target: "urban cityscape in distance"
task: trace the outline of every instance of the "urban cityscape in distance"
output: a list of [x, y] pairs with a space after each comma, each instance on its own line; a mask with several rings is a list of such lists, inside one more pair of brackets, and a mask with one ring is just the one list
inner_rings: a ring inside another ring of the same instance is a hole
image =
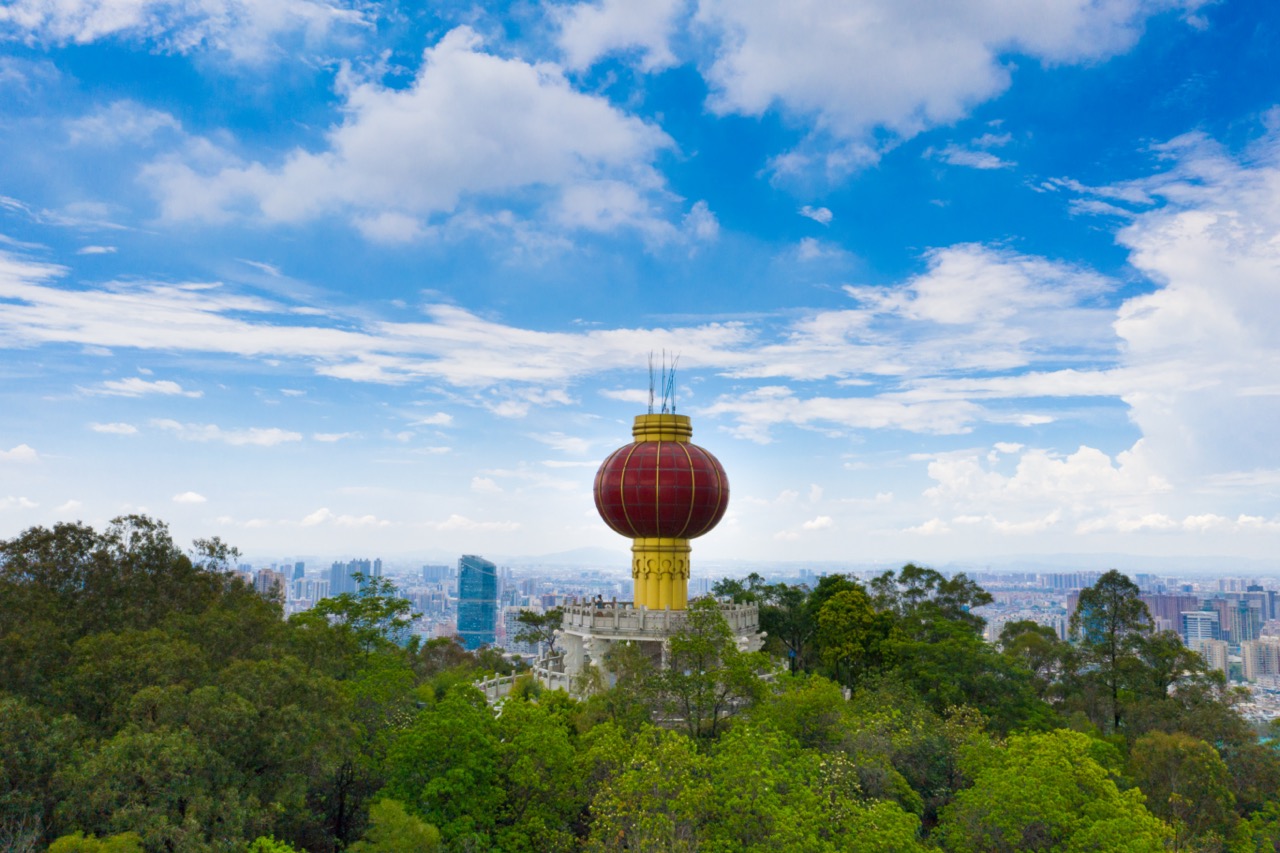
[[[327, 562], [317, 559], [244, 562], [237, 567], [241, 578], [265, 595], [279, 596], [286, 616], [309, 608], [325, 597], [358, 591], [357, 576], [388, 579], [416, 613], [410, 632], [424, 639], [455, 636], [470, 651], [489, 645], [528, 659], [544, 649], [517, 640], [520, 611], [542, 612], [577, 601], [630, 601], [633, 585], [621, 551], [612, 565], [597, 560], [594, 567], [578, 563], [495, 562], [478, 555], [463, 555], [453, 562], [420, 563], [361, 558]], [[1252, 699], [1241, 707], [1245, 717], [1259, 722], [1280, 718], [1280, 576], [1205, 574], [1166, 575], [1155, 572], [1132, 572], [1157, 631], [1173, 631], [1232, 682], [1248, 687]], [[1064, 641], [1080, 590], [1097, 582], [1103, 570], [995, 570], [967, 567], [963, 569], [940, 569], [945, 575], [962, 571], [993, 595], [994, 602], [976, 611], [986, 620], [985, 639], [994, 643], [1007, 623], [1025, 620], [1051, 627]], [[689, 582], [689, 597], [712, 594], [715, 582], [755, 572], [768, 582], [812, 587], [825, 573], [843, 573], [864, 582], [896, 566], [824, 568], [817, 570], [796, 565], [774, 568], [759, 566], [714, 567], [696, 572]]]

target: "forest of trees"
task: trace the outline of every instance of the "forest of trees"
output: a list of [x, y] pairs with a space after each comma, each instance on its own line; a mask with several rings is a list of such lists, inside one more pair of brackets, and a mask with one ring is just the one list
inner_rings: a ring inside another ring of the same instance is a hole
[[507, 851], [1280, 851], [1280, 752], [1235, 711], [1238, 696], [1173, 634], [1155, 632], [1131, 582], [1112, 571], [1081, 595], [1070, 644], [1033, 622], [1010, 624], [996, 646], [982, 641], [983, 621], [972, 612], [991, 598], [972, 581], [909, 565], [864, 585], [841, 575], [823, 577], [814, 590], [750, 578], [718, 584], [717, 595], [758, 603], [768, 645], [759, 653], [740, 652], [711, 598], [692, 603], [686, 628], [669, 641], [669, 668], [658, 673], [638, 650], [619, 645], [608, 661], [618, 681], [581, 702], [524, 676], [500, 708], [489, 707], [472, 682], [511, 667], [497, 652], [468, 653], [451, 640], [401, 642], [411, 613], [387, 582], [377, 580], [290, 618], [223, 570], [235, 553], [215, 538], [183, 552], [160, 521], [129, 515], [100, 532], [79, 523], [35, 528], [0, 544], [0, 850], [94, 853], [234, 851]]

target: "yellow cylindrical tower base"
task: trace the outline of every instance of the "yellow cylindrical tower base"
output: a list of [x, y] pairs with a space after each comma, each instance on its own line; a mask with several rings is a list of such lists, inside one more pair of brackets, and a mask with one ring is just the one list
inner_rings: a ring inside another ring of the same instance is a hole
[[688, 581], [690, 574], [690, 546], [688, 538], [651, 537], [634, 539], [632, 549], [633, 557], [634, 605], [655, 609], [683, 610], [687, 608], [688, 598]]

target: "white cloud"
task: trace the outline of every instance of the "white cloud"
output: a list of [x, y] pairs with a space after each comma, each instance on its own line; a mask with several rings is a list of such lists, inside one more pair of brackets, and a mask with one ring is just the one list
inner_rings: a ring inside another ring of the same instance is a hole
[[137, 427], [131, 424], [119, 422], [103, 423], [95, 423], [89, 423], [89, 428], [94, 431], [99, 433], [119, 435], [130, 435], [138, 433]]
[[484, 494], [501, 494], [504, 490], [492, 478], [476, 476], [472, 478], [470, 487], [473, 492]]
[[158, 132], [166, 129], [181, 132], [181, 125], [171, 114], [149, 108], [130, 100], [119, 100], [101, 107], [92, 113], [68, 122], [67, 126], [69, 142], [73, 145], [83, 145], [105, 147], [126, 144], [134, 145], [145, 144]]
[[562, 433], [556, 432], [554, 433], [530, 435], [531, 438], [556, 450], [571, 455], [586, 455], [591, 452], [591, 442], [580, 437], [566, 435]]
[[373, 215], [360, 215], [353, 218], [352, 223], [364, 237], [372, 242], [388, 244], [412, 243], [427, 235], [428, 230], [417, 217], [390, 211], [386, 211]]
[[982, 418], [982, 408], [966, 401], [908, 404], [879, 397], [799, 397], [787, 386], [766, 386], [746, 393], [723, 395], [700, 412], [709, 415], [732, 415], [738, 424], [730, 431], [738, 437], [767, 444], [771, 427], [786, 423], [798, 426], [829, 426], [857, 429], [879, 429], [892, 428], [926, 433], [953, 434], [968, 432], [973, 422]]
[[653, 72], [677, 63], [669, 44], [674, 34], [677, 18], [687, 5], [687, 0], [647, 0], [641, 3], [630, 0], [601, 0], [595, 3], [582, 3], [554, 10], [553, 15], [560, 28], [558, 43], [565, 56], [567, 68], [586, 69], [603, 56], [614, 52], [638, 50], [641, 69]]
[[169, 419], [156, 419], [151, 421], [152, 426], [171, 433], [182, 440], [202, 442], [218, 441], [235, 446], [251, 445], [268, 447], [288, 442], [301, 441], [302, 433], [275, 428], [255, 428], [225, 430], [214, 424], [202, 424], [182, 423]]
[[[811, 143], [774, 162], [780, 172], [817, 169], [837, 176], [874, 161], [885, 144], [964, 117], [974, 106], [998, 95], [1009, 85], [1012, 70], [1004, 56], [1018, 52], [1050, 64], [1092, 62], [1125, 51], [1137, 40], [1148, 17], [1167, 9], [1196, 9], [1203, 0], [1106, 0], [1090, 4], [1072, 0], [1050, 0], [1029, 4], [1014, 0], [974, 0], [935, 4], [924, 16], [916, 6], [891, 0], [806, 0], [799, 6], [765, 0], [700, 0], [697, 21], [719, 37], [715, 55], [704, 74], [712, 88], [710, 106], [718, 112], [760, 115], [774, 107], [808, 122], [815, 131]], [[875, 140], [875, 129], [887, 131], [888, 142]]]
[[260, 61], [271, 51], [274, 40], [291, 33], [301, 33], [310, 41], [317, 41], [339, 27], [362, 26], [367, 22], [358, 5], [320, 0], [60, 0], [54, 4], [44, 0], [13, 0], [0, 8], [0, 36], [53, 44], [84, 44], [111, 38], [151, 41], [166, 52], [187, 53], [202, 49], [212, 49], [246, 61]]
[[411, 425], [416, 426], [448, 426], [452, 424], [454, 419], [452, 415], [444, 412], [439, 412], [414, 420]]
[[0, 451], [0, 462], [34, 462], [40, 457], [36, 450], [24, 443], [16, 446], [7, 451]]
[[40, 505], [25, 497], [6, 496], [0, 499], [0, 511], [19, 509], [32, 509], [36, 508]]
[[66, 514], [76, 512], [84, 506], [80, 500], [70, 499], [57, 507], [55, 511], [60, 514]]
[[148, 395], [182, 396], [192, 398], [199, 398], [203, 396], [203, 391], [185, 391], [179, 383], [168, 380], [149, 381], [136, 377], [130, 377], [123, 380], [106, 380], [100, 386], [90, 389], [80, 389], [87, 393], [104, 396], [138, 397]]
[[964, 166], [981, 170], [988, 170], [1008, 168], [1017, 165], [1010, 161], [1005, 160], [989, 151], [959, 146], [954, 144], [950, 144], [939, 150], [929, 149], [925, 154], [952, 165]]
[[803, 522], [801, 526], [804, 530], [810, 531], [827, 529], [832, 527], [834, 523], [832, 517], [823, 515], [810, 520]]
[[342, 432], [340, 433], [315, 433], [311, 436], [313, 440], [326, 443], [335, 443], [356, 436], [358, 433], [348, 432]]
[[188, 491], [172, 496], [172, 502], [180, 504], [201, 504], [207, 501], [206, 497], [193, 491]]
[[948, 534], [953, 531], [946, 522], [938, 518], [934, 518], [916, 526], [904, 529], [903, 533], [912, 533], [927, 536], [935, 536]]
[[385, 528], [393, 525], [390, 521], [378, 518], [371, 514], [359, 516], [348, 514], [336, 514], [327, 508], [321, 508], [303, 518], [299, 523], [302, 527], [330, 526], [350, 529], [369, 528]]
[[89, 245], [80, 248], [75, 253], [79, 255], [88, 255], [111, 254], [115, 254], [118, 249], [114, 246]]
[[1159, 207], [1137, 215], [1120, 233], [1119, 242], [1129, 249], [1131, 263], [1161, 285], [1153, 292], [1127, 300], [1120, 309], [1114, 328], [1124, 342], [1124, 363], [1133, 380], [1123, 395], [1152, 452], [1172, 469], [1190, 475], [1280, 468], [1280, 448], [1270, 427], [1280, 419], [1280, 391], [1274, 378], [1280, 374], [1280, 344], [1275, 335], [1276, 318], [1280, 316], [1280, 206], [1280, 133], [1272, 132], [1249, 151], [1243, 162], [1228, 155], [1221, 147], [1196, 134], [1173, 141], [1159, 152], [1174, 162], [1171, 170], [1122, 189], [1160, 200]]
[[1118, 498], [1154, 495], [1171, 491], [1171, 485], [1151, 468], [1140, 440], [1132, 449], [1118, 454], [1114, 460], [1096, 448], [1081, 446], [1073, 453], [1065, 455], [1039, 449], [1024, 450], [1018, 458], [1015, 471], [1009, 476], [996, 471], [985, 453], [978, 451], [960, 451], [938, 455], [928, 466], [928, 476], [937, 483], [925, 492], [926, 497], [960, 506], [983, 507], [995, 504], [1035, 505], [1045, 501], [1069, 503], [1082, 510], [1112, 504]]
[[553, 217], [565, 225], [598, 230], [629, 226], [654, 231], [671, 230], [656, 208], [661, 179], [650, 163], [657, 152], [673, 144], [659, 128], [616, 110], [606, 99], [576, 91], [553, 64], [532, 64], [483, 52], [478, 34], [460, 26], [425, 51], [422, 67], [410, 87], [390, 88], [343, 73], [340, 83], [345, 121], [329, 130], [321, 150], [296, 148], [277, 169], [258, 163], [227, 165], [209, 175], [176, 158], [155, 162], [143, 174], [159, 194], [166, 218], [218, 220], [243, 209], [274, 222], [297, 222], [332, 213], [347, 213], [368, 236], [393, 243], [417, 237], [424, 217], [456, 212], [486, 197], [527, 190], [551, 198]]
[[809, 205], [805, 205], [799, 209], [800, 215], [811, 219], [823, 225], [829, 225], [833, 220], [833, 213], [827, 207], [819, 207], [815, 208]]
[[518, 522], [475, 521], [459, 514], [451, 514], [444, 522], [427, 522], [425, 526], [440, 531], [485, 531], [506, 532], [518, 530], [522, 525]]

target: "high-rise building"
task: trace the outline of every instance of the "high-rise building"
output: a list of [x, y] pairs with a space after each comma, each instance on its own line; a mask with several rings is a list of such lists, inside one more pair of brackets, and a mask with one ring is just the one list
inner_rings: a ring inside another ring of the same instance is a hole
[[1229, 669], [1228, 646], [1226, 642], [1221, 640], [1203, 639], [1194, 641], [1188, 645], [1193, 650], [1199, 652], [1210, 668], [1217, 669], [1229, 676]]
[[422, 568], [422, 578], [423, 582], [429, 584], [438, 583], [442, 583], [448, 580], [452, 574], [452, 567], [444, 565], [425, 564]]
[[345, 563], [335, 562], [331, 565], [330, 574], [330, 595], [337, 596], [346, 593], [356, 594], [360, 589], [355, 576], [359, 574], [367, 579], [382, 576], [382, 562], [380, 558], [373, 561], [366, 559], [354, 559]]
[[305, 576], [305, 562], [299, 561], [294, 564], [294, 567], [292, 577], [293, 581], [299, 579]]
[[253, 585], [256, 591], [263, 596], [277, 598], [283, 601], [286, 581], [284, 573], [268, 568], [257, 570]]
[[545, 643], [536, 643], [524, 642], [516, 640], [517, 635], [526, 627], [519, 621], [519, 617], [522, 612], [528, 611], [539, 612], [542, 608], [532, 607], [506, 606], [502, 610], [504, 633], [503, 647], [509, 651], [522, 654], [535, 655], [541, 654], [544, 650]]
[[1147, 605], [1155, 629], [1161, 631], [1169, 630], [1181, 633], [1182, 625], [1181, 613], [1197, 610], [1201, 605], [1201, 599], [1195, 596], [1153, 593], [1140, 595], [1141, 600]]
[[1255, 681], [1261, 676], [1269, 676], [1280, 675], [1280, 639], [1272, 637], [1241, 642], [1241, 656], [1243, 664], [1244, 678], [1248, 681]]
[[1220, 639], [1220, 618], [1217, 612], [1210, 610], [1199, 610], [1197, 611], [1186, 611], [1181, 614], [1182, 620], [1182, 634], [1184, 642], [1188, 647], [1194, 647], [1194, 643], [1205, 640], [1215, 640]]
[[464, 555], [459, 559], [458, 570], [459, 577], [458, 634], [465, 648], [471, 650], [493, 644], [496, 638], [498, 587], [498, 572], [495, 564], [476, 555]]

